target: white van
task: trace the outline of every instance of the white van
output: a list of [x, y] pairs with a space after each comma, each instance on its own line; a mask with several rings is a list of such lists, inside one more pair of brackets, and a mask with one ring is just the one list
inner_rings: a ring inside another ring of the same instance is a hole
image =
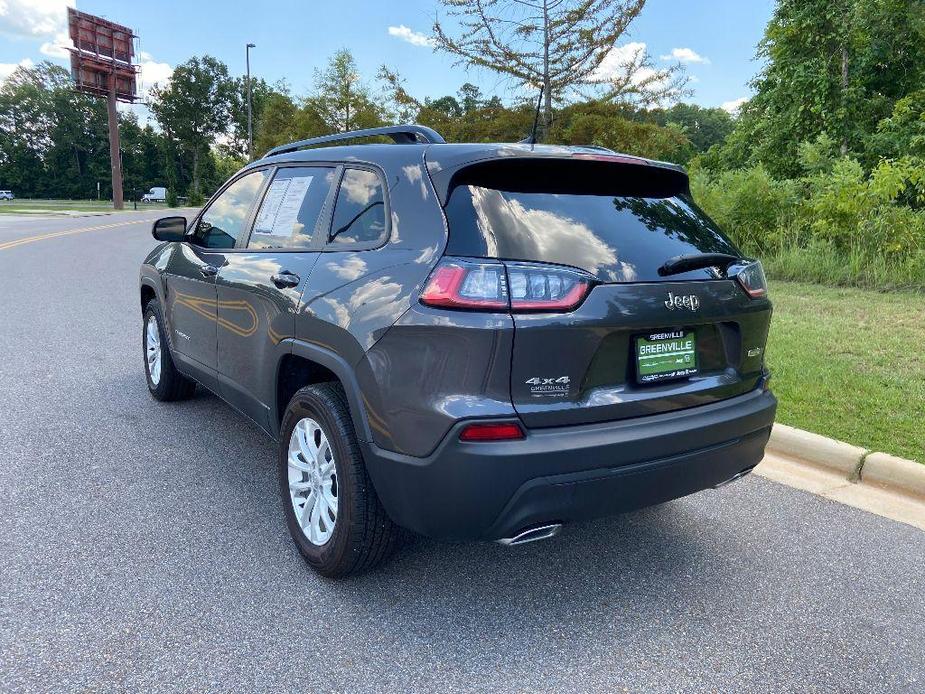
[[152, 187], [149, 192], [144, 194], [141, 199], [142, 203], [166, 202], [166, 197], [167, 191], [166, 187]]

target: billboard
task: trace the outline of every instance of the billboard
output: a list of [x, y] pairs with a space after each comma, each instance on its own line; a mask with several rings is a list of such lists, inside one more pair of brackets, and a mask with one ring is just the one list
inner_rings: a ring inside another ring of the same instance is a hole
[[110, 92], [110, 74], [115, 78], [115, 96], [118, 101], [133, 102], [138, 98], [137, 89], [136, 71], [134, 66], [122, 66], [116, 67], [110, 62], [92, 57], [73, 50], [71, 56], [71, 70], [72, 78], [78, 91], [98, 96], [108, 96]]
[[113, 205], [114, 209], [120, 210], [124, 207], [121, 154], [118, 121], [117, 101], [132, 102], [137, 101], [137, 66], [133, 65], [135, 36], [131, 28], [68, 7], [69, 36], [74, 46], [70, 48], [72, 77], [77, 91], [106, 98], [108, 119]]
[[137, 37], [130, 28], [77, 10], [73, 8], [68, 8], [68, 14], [69, 34], [76, 50], [94, 54], [99, 57], [112, 61], [131, 64], [134, 55], [133, 39]]
[[130, 28], [68, 7], [69, 34], [74, 46], [70, 49], [72, 77], [78, 90], [96, 96], [110, 96], [110, 85], [114, 86], [115, 98], [120, 101], [134, 102], [137, 98], [137, 68], [133, 64], [135, 35]]

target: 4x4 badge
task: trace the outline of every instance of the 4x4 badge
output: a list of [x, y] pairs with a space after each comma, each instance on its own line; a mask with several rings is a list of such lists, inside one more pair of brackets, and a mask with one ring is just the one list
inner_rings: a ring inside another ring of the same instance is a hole
[[675, 295], [671, 292], [668, 292], [668, 298], [664, 303], [667, 308], [671, 310], [687, 308], [691, 311], [699, 310], [700, 301], [697, 295], [692, 294], [683, 296], [679, 295]]
[[524, 383], [530, 386], [530, 392], [532, 396], [557, 396], [568, 395], [570, 383], [570, 376], [562, 376], [557, 378], [548, 378], [534, 377], [526, 380]]

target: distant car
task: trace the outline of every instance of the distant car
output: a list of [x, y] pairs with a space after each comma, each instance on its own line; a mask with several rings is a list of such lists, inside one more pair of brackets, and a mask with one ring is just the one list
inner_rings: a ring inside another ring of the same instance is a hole
[[10, 190], [0, 190], [0, 200], [14, 200], [15, 196]]
[[[340, 576], [375, 566], [397, 545], [400, 526], [431, 537], [498, 541], [510, 546], [554, 536], [562, 525], [659, 503], [741, 478], [762, 459], [776, 409], [763, 356], [772, 311], [761, 263], [745, 258], [690, 198], [688, 175], [679, 167], [597, 148], [518, 144], [449, 144], [427, 127], [404, 125], [328, 136], [277, 147], [236, 174], [194, 218], [164, 217], [153, 225], [158, 244], [141, 266], [140, 291], [147, 386], [157, 400], [190, 398], [198, 382], [236, 407], [277, 441], [281, 504], [294, 541], [311, 566], [326, 576]], [[387, 134], [396, 144], [317, 145]]]
[[145, 203], [166, 202], [167, 191], [167, 187], [152, 187], [149, 192], [144, 194], [141, 199], [141, 202]]

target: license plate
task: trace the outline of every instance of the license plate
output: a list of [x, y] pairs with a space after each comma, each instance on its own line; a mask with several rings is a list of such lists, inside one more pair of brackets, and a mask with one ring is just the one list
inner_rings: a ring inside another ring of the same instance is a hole
[[649, 383], [687, 377], [697, 373], [696, 334], [691, 330], [673, 330], [654, 333], [636, 338], [637, 380], [642, 383]]

